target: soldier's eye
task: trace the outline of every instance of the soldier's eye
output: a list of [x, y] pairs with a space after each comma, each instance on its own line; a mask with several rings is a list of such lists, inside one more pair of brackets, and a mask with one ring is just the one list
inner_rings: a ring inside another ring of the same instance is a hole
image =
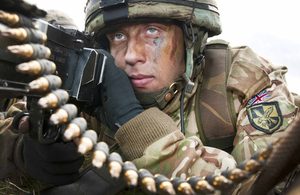
[[114, 34], [114, 39], [117, 41], [123, 40], [125, 38], [123, 34], [116, 34], [115, 36]]
[[157, 32], [158, 32], [158, 30], [154, 28], [149, 28], [147, 31], [148, 34], [153, 34]]

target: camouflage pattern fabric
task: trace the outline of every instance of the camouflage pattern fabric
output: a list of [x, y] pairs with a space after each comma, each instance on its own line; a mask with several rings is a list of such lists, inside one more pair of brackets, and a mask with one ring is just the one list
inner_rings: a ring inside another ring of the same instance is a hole
[[18, 113], [27, 108], [25, 102], [19, 102], [10, 107], [10, 109], [5, 114], [4, 118], [0, 122], [0, 147], [1, 155], [0, 174], [0, 178], [5, 179], [9, 178], [12, 181], [19, 182], [14, 179], [19, 178], [24, 175], [23, 164], [21, 153], [23, 145], [22, 144], [22, 137], [17, 130], [12, 127], [13, 117]]
[[[275, 64], [260, 56], [254, 52], [247, 46], [231, 48], [232, 57], [231, 62], [232, 64], [228, 81], [228, 89], [231, 90], [234, 96], [234, 105], [238, 120], [236, 125], [237, 129], [232, 155], [238, 163], [248, 158], [256, 151], [266, 147], [271, 142], [284, 135], [284, 131], [288, 125], [294, 118], [299, 108], [294, 105], [294, 101], [293, 97], [287, 88], [284, 74], [287, 72], [287, 68], [281, 65]], [[217, 149], [208, 148], [201, 143], [197, 127], [195, 111], [195, 88], [192, 94], [187, 94], [184, 102], [185, 136], [178, 130], [176, 131], [174, 127], [169, 127], [173, 130], [172, 134], [163, 128], [159, 129], [162, 125], [156, 126], [156, 123], [163, 123], [162, 117], [159, 113], [155, 113], [156, 117], [151, 117], [151, 119], [136, 117], [120, 128], [116, 134], [116, 138], [122, 150], [129, 159], [134, 160], [138, 168], [146, 168], [155, 173], [162, 173], [170, 177], [178, 177], [185, 178], [193, 175], [202, 176], [206, 174], [219, 172], [221, 170], [234, 166], [234, 162], [229, 154]], [[179, 99], [180, 93], [163, 111], [171, 117], [175, 123], [177, 129], [180, 129], [180, 118]], [[213, 90], [217, 90], [218, 81], [213, 81], [210, 87]], [[247, 113], [251, 111], [258, 114], [250, 119]], [[258, 97], [259, 101], [254, 101], [258, 94], [265, 96]], [[134, 128], [134, 123], [138, 124], [138, 129]], [[133, 138], [128, 138], [127, 133], [129, 133]], [[154, 112], [149, 109], [144, 112]], [[143, 122], [134, 121], [143, 119]], [[254, 102], [251, 106], [250, 99]], [[151, 128], [147, 127], [152, 123]], [[135, 134], [130, 134], [131, 130]]]
[[[249, 159], [251, 155], [258, 150], [267, 147], [268, 144], [280, 137], [284, 135], [284, 131], [297, 115], [298, 107], [294, 105], [294, 99], [287, 87], [285, 79], [286, 67], [282, 65], [275, 64], [263, 57], [255, 53], [248, 47], [237, 47], [232, 49], [232, 67], [228, 81], [228, 88], [234, 91], [234, 95], [236, 95], [235, 106], [238, 114], [237, 129], [238, 129], [236, 137], [234, 141], [234, 149], [232, 154], [238, 162]], [[257, 112], [257, 119], [249, 114], [252, 110]], [[264, 120], [267, 124], [264, 126], [259, 126], [259, 120]], [[267, 108], [274, 110], [268, 114]], [[253, 126], [258, 125], [257, 129]]]
[[[228, 81], [228, 87], [234, 95], [234, 102], [236, 113], [238, 116], [237, 127], [238, 131], [234, 143], [234, 149], [231, 155], [218, 149], [204, 146], [199, 137], [196, 120], [195, 109], [195, 94], [198, 81], [196, 80], [196, 86], [191, 94], [186, 94], [184, 102], [185, 136], [180, 131], [179, 102], [180, 93], [176, 96], [170, 104], [162, 111], [156, 108], [150, 108], [131, 120], [120, 128], [115, 137], [121, 148], [125, 156], [130, 160], [134, 160], [138, 168], [147, 168], [153, 173], [161, 173], [170, 177], [177, 177], [186, 178], [193, 175], [202, 176], [212, 173], [219, 173], [223, 170], [236, 166], [235, 160], [239, 162], [250, 157], [255, 151], [264, 148], [278, 137], [283, 136], [285, 130], [288, 125], [294, 118], [299, 108], [294, 105], [294, 97], [288, 90], [285, 81], [284, 74], [288, 71], [285, 66], [274, 64], [253, 52], [249, 47], [244, 46], [231, 49], [232, 55], [231, 61], [232, 65]], [[12, 117], [21, 110], [26, 108], [16, 103], [8, 112], [5, 116], [5, 120], [0, 121], [1, 165], [0, 170], [1, 178], [12, 177], [6, 173], [14, 173], [18, 175], [22, 173], [21, 147], [22, 147], [20, 135], [15, 130], [11, 128]], [[218, 90], [212, 84], [211, 90]], [[248, 113], [257, 113], [255, 117]], [[258, 125], [258, 129], [252, 125]], [[201, 75], [197, 78], [201, 79]], [[270, 131], [269, 135], [266, 131]]]

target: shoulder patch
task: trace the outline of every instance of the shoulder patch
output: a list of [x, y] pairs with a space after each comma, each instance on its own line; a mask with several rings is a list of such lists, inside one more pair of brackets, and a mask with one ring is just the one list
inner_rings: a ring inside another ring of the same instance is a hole
[[249, 100], [249, 104], [252, 105], [259, 103], [269, 98], [270, 97], [268, 93], [265, 91], [263, 91], [259, 93], [253, 97], [251, 97], [253, 98]]
[[283, 118], [281, 112], [279, 108], [278, 102], [266, 102], [262, 103], [258, 103], [254, 105], [247, 107], [247, 112], [249, 120], [252, 126], [258, 130], [262, 131], [268, 134], [272, 134], [273, 133], [281, 127], [283, 120]]

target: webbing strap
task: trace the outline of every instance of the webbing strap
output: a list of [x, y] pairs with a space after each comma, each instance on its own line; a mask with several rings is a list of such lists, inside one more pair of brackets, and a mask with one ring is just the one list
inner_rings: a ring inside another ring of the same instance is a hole
[[196, 94], [196, 102], [195, 109], [197, 120], [197, 124], [200, 137], [204, 145], [215, 147], [226, 151], [231, 152], [236, 131], [236, 116], [233, 101], [233, 96], [227, 89], [227, 80], [231, 63], [230, 64], [231, 56], [229, 50], [227, 50], [229, 44], [223, 43], [217, 43], [207, 45], [205, 53], [205, 66], [203, 70], [203, 80], [199, 85]]

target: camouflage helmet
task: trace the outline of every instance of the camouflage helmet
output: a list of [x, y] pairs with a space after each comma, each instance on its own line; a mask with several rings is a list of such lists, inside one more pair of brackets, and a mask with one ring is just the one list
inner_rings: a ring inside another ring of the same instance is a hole
[[91, 33], [94, 32], [99, 43], [99, 37], [112, 28], [116, 28], [129, 22], [136, 21], [159, 21], [163, 22], [168, 21], [175, 21], [181, 23], [185, 36], [185, 44], [187, 49], [186, 62], [186, 75], [189, 79], [192, 77], [194, 62], [199, 56], [200, 49], [203, 44], [203, 38], [206, 34], [205, 42], [208, 35], [210, 37], [221, 33], [221, 25], [217, 5], [215, 0], [88, 0], [86, 4], [85, 11], [86, 15], [85, 20], [85, 30]]

